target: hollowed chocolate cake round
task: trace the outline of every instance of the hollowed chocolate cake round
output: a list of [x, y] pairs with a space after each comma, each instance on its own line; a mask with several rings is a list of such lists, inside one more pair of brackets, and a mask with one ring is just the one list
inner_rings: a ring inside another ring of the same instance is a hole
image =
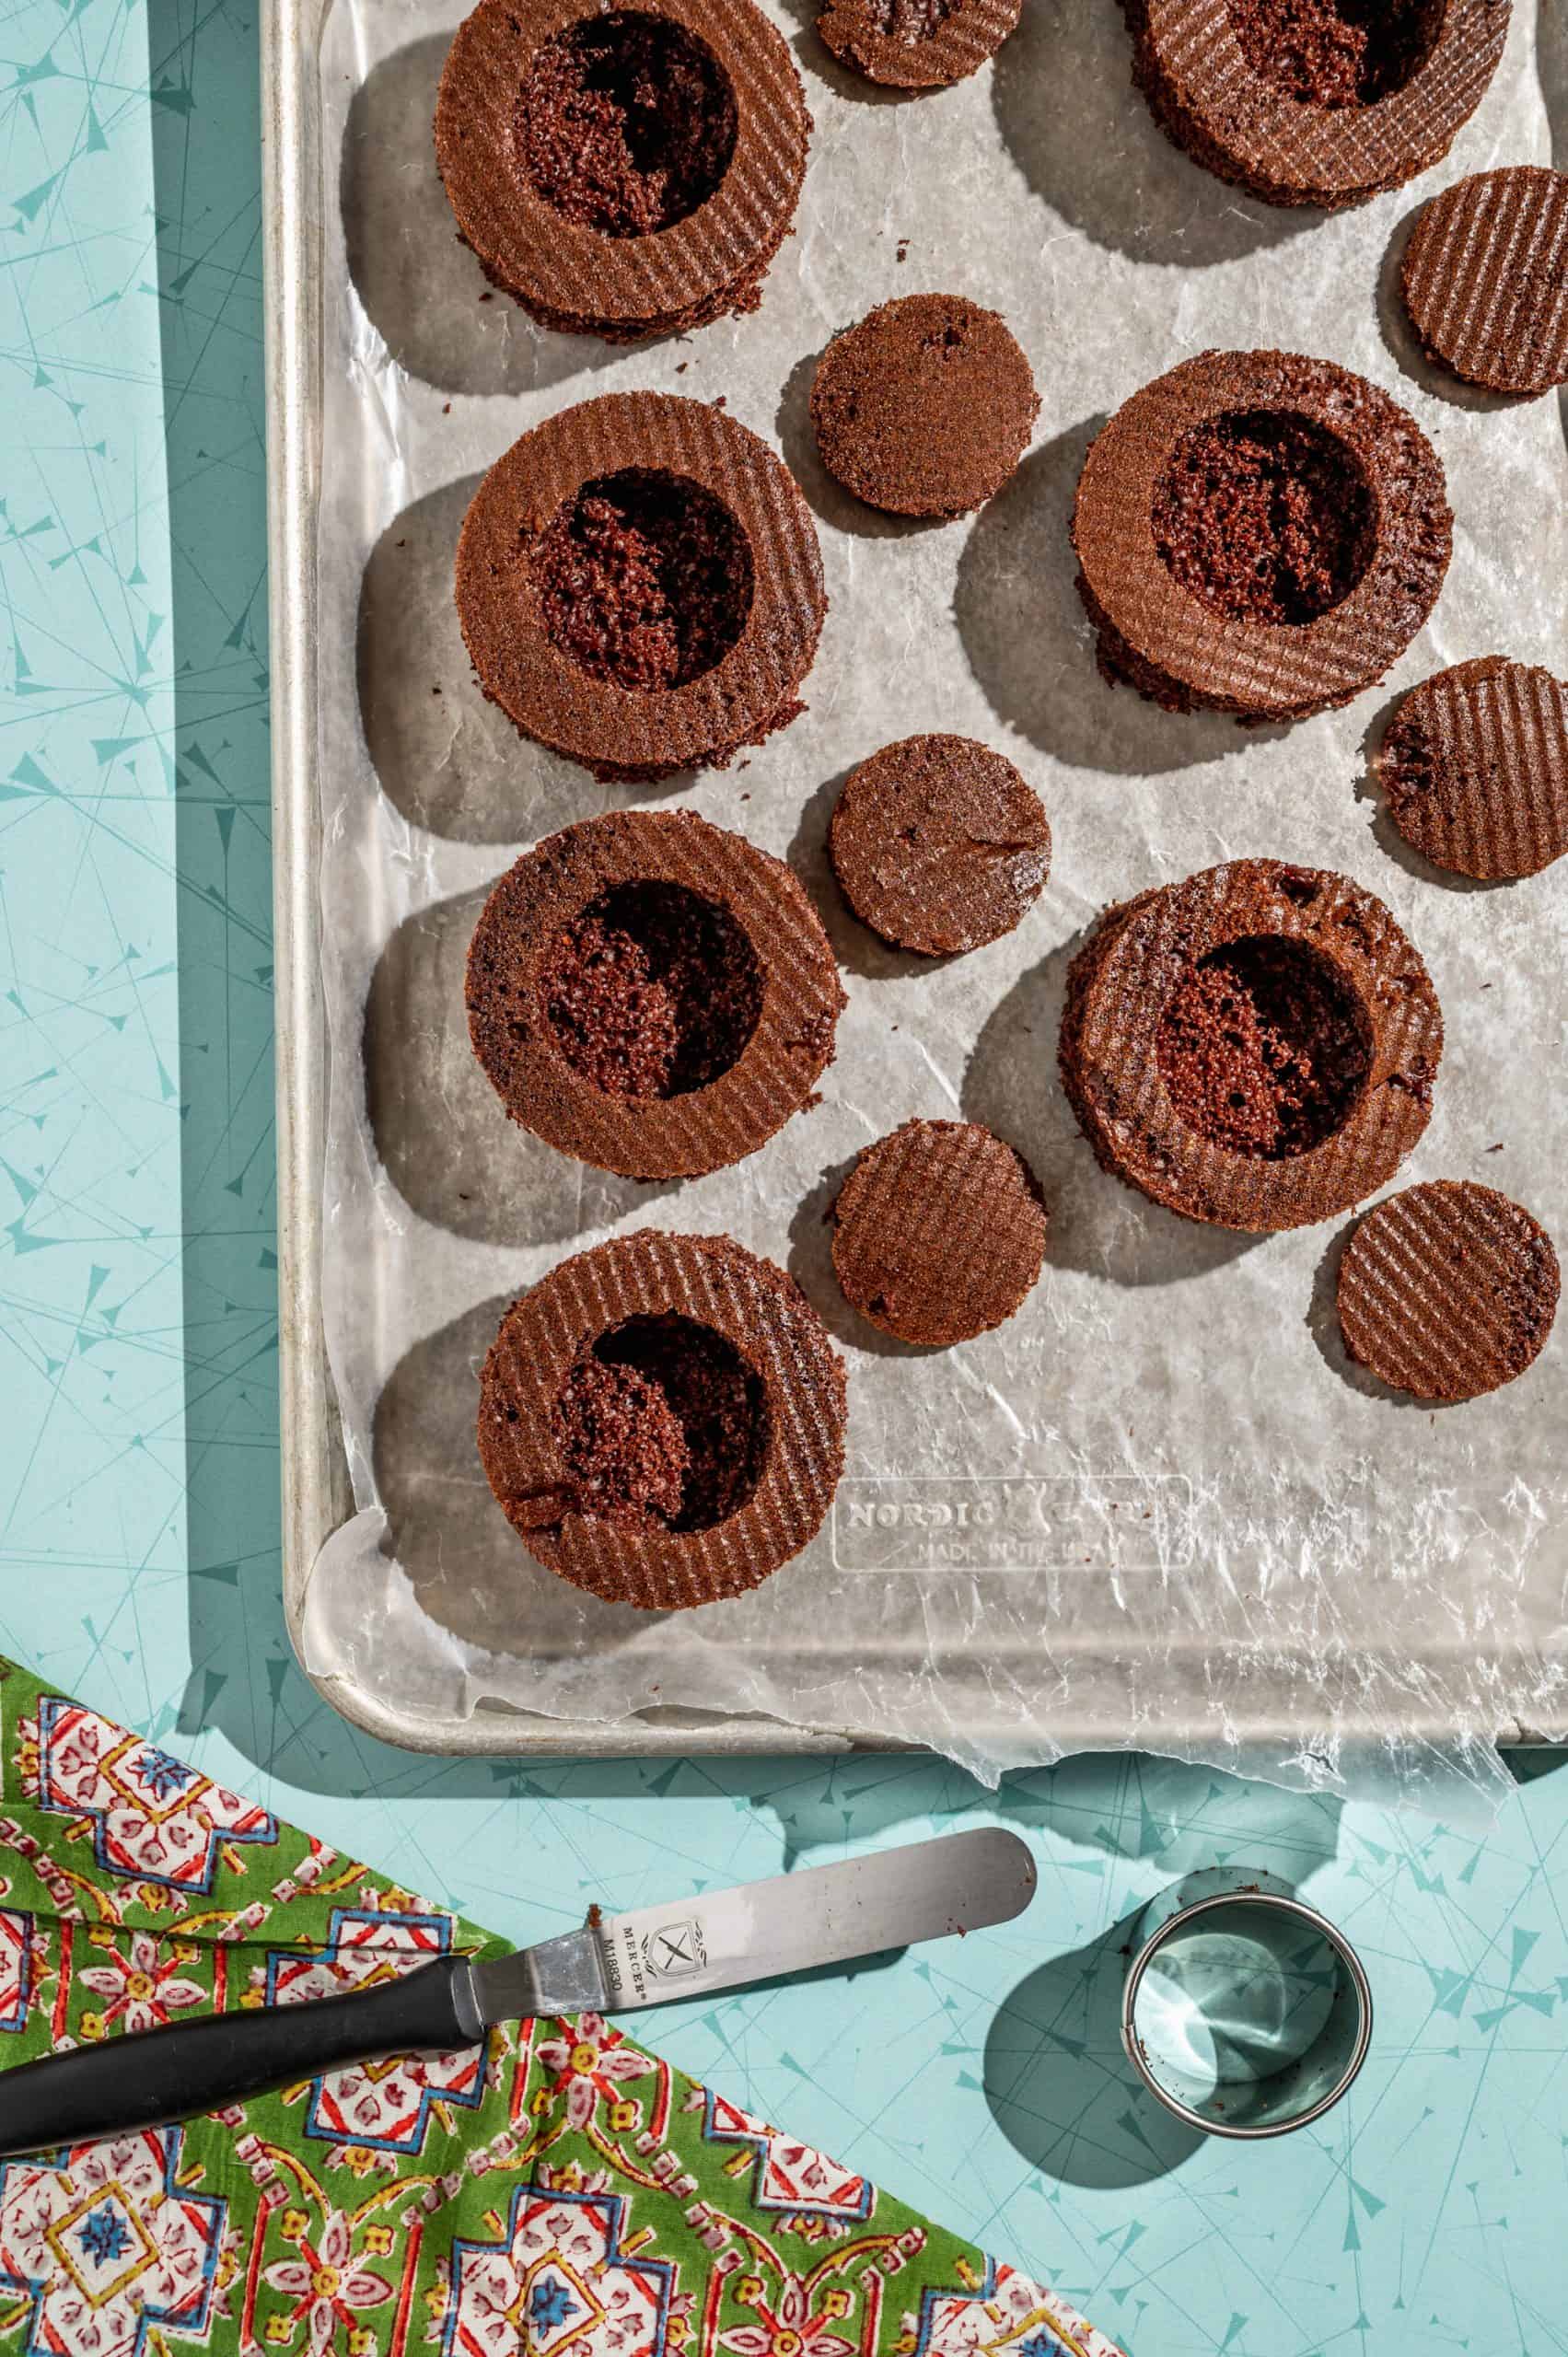
[[575, 0], [483, 0], [457, 31], [443, 72], [435, 123], [436, 162], [461, 233], [492, 280], [544, 325], [623, 342], [682, 332], [759, 303], [761, 280], [791, 225], [803, 180], [811, 118], [785, 41], [749, 0], [658, 0], [658, 5], [596, 11]]
[[1436, 1181], [1406, 1189], [1377, 1204], [1358, 1225], [1342, 1258], [1337, 1285], [1337, 1311], [1349, 1354], [1389, 1385], [1424, 1400], [1452, 1402], [1478, 1398], [1518, 1377], [1534, 1363], [1551, 1334], [1560, 1299], [1560, 1268], [1552, 1241], [1531, 1214], [1502, 1193], [1473, 1182]]
[[642, 1180], [695, 1175], [734, 1163], [759, 1147], [809, 1100], [833, 1052], [836, 1021], [845, 1002], [829, 941], [805, 892], [784, 863], [691, 813], [613, 813], [579, 823], [540, 842], [497, 881], [483, 908], [468, 955], [466, 1000], [472, 1049], [513, 1120], [564, 1154]]
[[827, 0], [817, 19], [819, 37], [839, 61], [877, 84], [911, 91], [947, 87], [975, 72], [1018, 26], [1023, 0]]
[[842, 1469], [846, 1396], [843, 1367], [819, 1317], [788, 1276], [727, 1238], [638, 1232], [566, 1260], [507, 1310], [482, 1369], [477, 1436], [490, 1487], [529, 1554], [560, 1576], [602, 1597], [647, 1608], [679, 1609], [737, 1596], [754, 1587], [807, 1546], [825, 1518]]
[[1071, 521], [1081, 598], [1097, 630], [1101, 672], [1171, 710], [1220, 709], [1245, 720], [1286, 722], [1348, 702], [1382, 677], [1428, 619], [1447, 573], [1453, 524], [1438, 456], [1410, 415], [1374, 384], [1330, 362], [1269, 351], [1203, 354], [1157, 379], [1123, 404], [1089, 447]]
[[601, 396], [562, 412], [521, 437], [487, 472], [467, 512], [457, 550], [456, 597], [464, 638], [482, 688], [524, 733], [604, 777], [640, 782], [703, 764], [717, 766], [798, 715], [797, 690], [814, 658], [826, 607], [819, 547], [809, 512], [794, 479], [761, 438], [706, 402], [635, 391]]
[[1511, 0], [1121, 0], [1134, 43], [1133, 79], [1167, 134], [1199, 164], [1271, 203], [1339, 209], [1403, 184], [1441, 159], [1484, 95], [1503, 52]]
[[1243, 859], [1211, 869], [1110, 910], [1071, 965], [1059, 1060], [1065, 1092], [1101, 1167], [1181, 1215], [1229, 1228], [1263, 1233], [1318, 1222], [1348, 1209], [1385, 1184], [1424, 1131], [1443, 1043], [1442, 1012], [1425, 966], [1386, 905], [1344, 877], [1272, 861]]

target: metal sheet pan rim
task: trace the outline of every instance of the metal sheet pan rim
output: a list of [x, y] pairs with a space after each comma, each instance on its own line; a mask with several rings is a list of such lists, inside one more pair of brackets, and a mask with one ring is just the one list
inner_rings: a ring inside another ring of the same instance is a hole
[[[305, 1662], [301, 1636], [312, 1567], [321, 1543], [352, 1511], [322, 1328], [320, 1187], [329, 1051], [319, 957], [313, 542], [319, 454], [319, 320], [323, 173], [313, 88], [315, 52], [330, 0], [261, 0], [261, 55], [275, 953], [283, 1582], [285, 1623], [306, 1675], [320, 1696], [360, 1730], [413, 1751], [440, 1756], [606, 1759], [680, 1756], [820, 1755], [910, 1747], [868, 1735], [748, 1717], [705, 1719], [679, 1713], [610, 1722], [553, 1719], [498, 1706], [443, 1718], [418, 1717], [340, 1678], [317, 1676]], [[1063, 1749], [1122, 1747], [1125, 1729], [1075, 1718], [1052, 1730]], [[1237, 1719], [1232, 1730], [1239, 1747], [1293, 1733], [1284, 1716], [1264, 1708]], [[1179, 1751], [1202, 1729], [1177, 1724], [1140, 1731], [1152, 1747]], [[1519, 1724], [1497, 1730], [1501, 1743], [1527, 1747], [1564, 1737]], [[1439, 1740], [1450, 1731], [1414, 1715], [1396, 1731], [1403, 1738]]]

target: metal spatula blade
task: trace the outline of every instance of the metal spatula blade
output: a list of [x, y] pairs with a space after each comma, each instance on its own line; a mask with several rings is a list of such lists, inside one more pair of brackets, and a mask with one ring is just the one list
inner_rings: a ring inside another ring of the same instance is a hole
[[313, 2003], [204, 2017], [38, 2061], [0, 2075], [0, 2158], [139, 2131], [383, 2055], [450, 2050], [478, 2043], [493, 2025], [527, 2015], [633, 2010], [982, 1928], [1017, 1916], [1034, 1895], [1037, 1871], [1025, 1842], [1001, 1829], [980, 1829], [611, 1918], [495, 1961], [446, 1956], [394, 1980]]
[[474, 1968], [481, 2005], [488, 2021], [572, 2010], [624, 2011], [819, 1967], [991, 1925], [1018, 1914], [1033, 1894], [1036, 1878], [1032, 1857], [1021, 1839], [1004, 1830], [984, 1828], [608, 1919], [579, 1933]]

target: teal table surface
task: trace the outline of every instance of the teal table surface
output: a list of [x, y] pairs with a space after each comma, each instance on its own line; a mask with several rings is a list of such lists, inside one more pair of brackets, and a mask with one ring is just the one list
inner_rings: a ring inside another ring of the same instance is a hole
[[[279, 1605], [262, 356], [256, 18], [238, 0], [15, 0], [5, 8], [3, 634], [7, 641], [0, 801], [5, 1065], [0, 1155], [4, 1532], [0, 1646], [347, 1849], [523, 1940], [569, 1925], [590, 1897], [620, 1908], [998, 1815], [1034, 1842], [1042, 1893], [1025, 1923], [849, 1975], [671, 2010], [658, 2032], [671, 2057], [1054, 2282], [1138, 2357], [1402, 2356], [1452, 2349], [1534, 2357], [1568, 2348], [1568, 1772], [1528, 1775], [1485, 1838], [1415, 1817], [1295, 1796], [1144, 1757], [1096, 1758], [1016, 1778], [995, 1800], [940, 1762], [883, 1759], [540, 1767], [430, 1763], [360, 1738], [319, 1701], [292, 1661]], [[1353, 2096], [1311, 2131], [1259, 2149], [1190, 2142], [1136, 2095], [1118, 2058], [1112, 2014], [1128, 1911], [1164, 1882], [1208, 1861], [1242, 1860], [1285, 1875], [1359, 1943], [1376, 1991], [1376, 2046]]]

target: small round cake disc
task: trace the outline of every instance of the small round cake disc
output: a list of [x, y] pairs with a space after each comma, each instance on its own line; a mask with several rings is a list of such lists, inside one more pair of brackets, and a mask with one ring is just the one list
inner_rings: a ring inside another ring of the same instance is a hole
[[1473, 1182], [1438, 1181], [1411, 1187], [1381, 1202], [1358, 1225], [1342, 1257], [1338, 1283], [1338, 1312], [1349, 1354], [1391, 1387], [1430, 1401], [1460, 1401], [1481, 1396], [1515, 1379], [1530, 1366], [1550, 1337], [1560, 1294], [1560, 1266], [1551, 1239], [1532, 1215], [1502, 1193]]
[[974, 739], [930, 734], [886, 746], [852, 772], [834, 807], [829, 850], [842, 888], [860, 920], [893, 946], [933, 957], [967, 951], [1010, 933], [1032, 906], [1048, 878], [1052, 838], [1040, 800], [1006, 759]]
[[823, 464], [833, 477], [862, 502], [887, 512], [926, 518], [956, 517], [981, 505], [1010, 480], [1028, 444], [1040, 406], [1029, 362], [1000, 315], [958, 296], [923, 293], [885, 303], [833, 340], [818, 365], [810, 398], [811, 418]]
[[1016, 1313], [1040, 1275], [1045, 1253], [1047, 1216], [1036, 1182], [1017, 1152], [978, 1123], [912, 1120], [862, 1154], [834, 1205], [833, 1262], [844, 1295], [868, 1321], [908, 1343], [944, 1347], [968, 1340], [1002, 1324]]
[[1516, 879], [1537, 873], [1568, 852], [1568, 688], [1547, 670], [1491, 655], [1450, 668], [1425, 680], [1403, 698], [1389, 725], [1375, 761], [1393, 825], [1409, 844], [1433, 864], [1451, 872], [1482, 880]]
[[1423, 209], [1411, 236], [1402, 265], [1401, 284], [1406, 308], [1424, 350], [1468, 382], [1505, 394], [1535, 397], [1568, 381], [1568, 175], [1543, 167], [1519, 166], [1472, 175], [1440, 193]]
[[999, 49], [1019, 22], [1023, 0], [827, 0], [818, 17], [818, 31], [826, 47], [841, 62], [876, 84], [910, 91], [946, 88], [972, 74]]

